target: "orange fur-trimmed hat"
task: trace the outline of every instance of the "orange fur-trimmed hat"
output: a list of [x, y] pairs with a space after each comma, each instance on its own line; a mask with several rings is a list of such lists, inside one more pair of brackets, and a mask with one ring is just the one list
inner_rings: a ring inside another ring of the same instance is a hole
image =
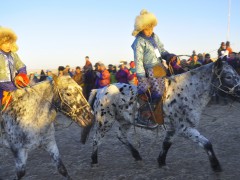
[[1, 27], [0, 25], [0, 45], [4, 44], [5, 43], [10, 42], [12, 43], [12, 47], [11, 51], [15, 52], [16, 50], [17, 52], [18, 48], [16, 44], [17, 38], [17, 36], [14, 31], [8, 28], [4, 27]]

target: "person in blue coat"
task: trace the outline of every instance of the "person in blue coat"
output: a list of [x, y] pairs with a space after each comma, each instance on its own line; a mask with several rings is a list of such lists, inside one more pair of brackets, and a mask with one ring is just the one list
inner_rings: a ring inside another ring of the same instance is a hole
[[[140, 15], [136, 17], [135, 21], [134, 30], [131, 34], [136, 37], [131, 47], [132, 47], [134, 54], [134, 60], [136, 67], [136, 73], [138, 80], [138, 90], [139, 98], [145, 100], [150, 97], [146, 97], [146, 91], [150, 90], [151, 97], [150, 101], [155, 112], [159, 110], [155, 108], [160, 101], [164, 90], [164, 82], [163, 77], [167, 75], [168, 68], [168, 64], [171, 59], [169, 58], [176, 58], [175, 54], [171, 54], [163, 48], [165, 47], [157, 35], [154, 32], [154, 28], [157, 24], [157, 19], [155, 15], [151, 13], [144, 9], [140, 13]], [[143, 122], [139, 121], [139, 123], [143, 124], [147, 122], [141, 121]]]

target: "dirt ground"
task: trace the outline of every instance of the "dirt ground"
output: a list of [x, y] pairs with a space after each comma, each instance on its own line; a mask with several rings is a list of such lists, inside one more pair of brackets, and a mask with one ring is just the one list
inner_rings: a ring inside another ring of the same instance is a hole
[[[73, 123], [69, 128], [62, 128], [68, 125], [70, 121], [64, 116], [59, 114], [56, 126], [56, 138], [62, 159], [72, 179], [79, 180], [147, 180], [213, 180], [217, 179], [222, 180], [240, 180], [240, 143], [240, 122], [239, 114], [240, 104], [234, 103], [232, 106], [228, 105], [211, 105], [207, 106], [203, 113], [199, 128], [200, 132], [211, 141], [216, 154], [223, 168], [223, 172], [219, 173], [215, 173], [211, 170], [207, 155], [204, 150], [192, 142], [181, 137], [177, 137], [167, 156], [167, 167], [162, 169], [158, 167], [157, 160], [160, 150], [163, 138], [164, 130], [159, 127], [159, 132], [136, 128], [136, 134], [133, 128], [130, 135], [135, 143], [140, 142], [139, 152], [144, 160], [140, 163], [135, 162], [130, 153], [116, 137], [117, 122], [105, 138], [99, 149], [99, 166], [93, 168], [90, 166], [91, 160], [92, 142], [93, 130], [87, 143], [83, 145], [79, 143], [81, 129]], [[59, 175], [47, 152], [41, 149], [37, 149], [29, 153], [29, 157], [27, 163], [27, 173], [23, 180], [60, 180], [65, 178]], [[15, 174], [15, 167], [13, 157], [9, 149], [0, 147], [0, 180], [10, 180], [14, 178]]]

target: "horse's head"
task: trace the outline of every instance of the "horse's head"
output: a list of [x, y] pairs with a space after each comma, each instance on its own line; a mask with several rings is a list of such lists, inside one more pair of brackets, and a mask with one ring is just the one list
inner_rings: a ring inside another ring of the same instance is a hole
[[83, 127], [87, 126], [91, 126], [93, 117], [92, 111], [90, 106], [85, 98], [82, 93], [82, 88], [69, 76], [61, 76], [59, 77], [55, 76], [53, 77], [54, 89], [54, 104], [59, 110], [72, 119], [78, 124]]
[[233, 97], [239, 97], [240, 95], [240, 78], [238, 74], [233, 68], [232, 66], [228, 65], [229, 64], [220, 58], [215, 62], [214, 67], [213, 85], [220, 93], [224, 93]]

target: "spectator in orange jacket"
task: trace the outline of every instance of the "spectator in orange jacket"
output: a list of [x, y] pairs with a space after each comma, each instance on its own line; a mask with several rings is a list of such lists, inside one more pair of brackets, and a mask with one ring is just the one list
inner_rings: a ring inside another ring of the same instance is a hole
[[129, 73], [128, 78], [129, 84], [136, 85], [138, 85], [138, 80], [136, 74], [136, 69], [134, 61], [131, 61], [129, 65], [130, 65]]
[[108, 71], [103, 63], [99, 61], [99, 63], [98, 61], [95, 65], [96, 71], [96, 76], [97, 76], [95, 84], [96, 88], [102, 88], [110, 84], [110, 75], [109, 71]]
[[230, 42], [228, 40], [226, 43], [226, 50], [228, 50], [228, 53], [229, 55], [232, 54], [233, 51], [231, 47], [230, 46]]

